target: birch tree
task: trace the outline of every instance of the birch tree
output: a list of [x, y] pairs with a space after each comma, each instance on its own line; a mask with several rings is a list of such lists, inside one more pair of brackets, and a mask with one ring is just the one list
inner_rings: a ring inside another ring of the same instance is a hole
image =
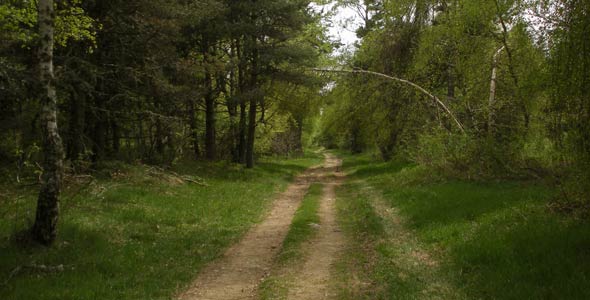
[[38, 62], [41, 106], [41, 120], [44, 158], [41, 187], [38, 198], [35, 222], [32, 228], [32, 235], [33, 239], [43, 244], [50, 245], [56, 239], [59, 210], [59, 196], [62, 177], [63, 151], [61, 138], [58, 131], [57, 104], [53, 65], [54, 27], [54, 20], [55, 16], [53, 0], [39, 0], [38, 6], [39, 44]]

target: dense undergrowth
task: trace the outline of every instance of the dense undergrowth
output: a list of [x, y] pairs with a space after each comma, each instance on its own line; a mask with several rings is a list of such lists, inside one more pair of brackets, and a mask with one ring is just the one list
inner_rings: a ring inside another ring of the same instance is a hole
[[35, 186], [17, 189], [13, 186], [4, 185], [0, 206], [0, 299], [168, 299], [190, 282], [204, 264], [219, 256], [225, 247], [238, 239], [245, 230], [260, 219], [273, 196], [285, 187], [295, 174], [321, 161], [317, 154], [308, 154], [304, 158], [284, 160], [278, 159], [264, 159], [255, 169], [247, 170], [240, 166], [223, 163], [210, 164], [193, 162], [181, 164], [169, 171], [147, 166], [114, 164], [93, 178], [81, 177], [78, 184], [69, 183], [63, 196], [59, 236], [54, 247], [49, 248], [24, 245], [13, 238], [15, 232], [28, 228], [34, 217], [35, 198], [37, 190]]
[[[460, 295], [470, 299], [588, 299], [590, 292], [585, 288], [590, 282], [590, 255], [586, 246], [590, 243], [590, 224], [585, 220], [556, 213], [547, 206], [556, 191], [541, 181], [498, 181], [478, 182], [459, 180], [446, 180], [425, 168], [402, 162], [377, 162], [369, 156], [345, 156], [343, 169], [350, 174], [350, 180], [339, 192], [342, 221], [350, 237], [369, 246], [364, 252], [350, 252], [343, 267], [369, 282], [365, 288], [350, 289], [348, 294], [357, 299], [428, 299], [444, 296], [443, 290], [432, 289], [433, 274], [444, 277]], [[363, 184], [375, 190], [387, 205], [397, 211], [405, 228], [417, 237], [417, 247], [423, 247], [438, 264], [423, 271], [404, 272], [397, 251], [382, 241], [385, 237], [384, 227], [395, 220], [379, 217], [370, 203], [375, 200], [361, 191]]]

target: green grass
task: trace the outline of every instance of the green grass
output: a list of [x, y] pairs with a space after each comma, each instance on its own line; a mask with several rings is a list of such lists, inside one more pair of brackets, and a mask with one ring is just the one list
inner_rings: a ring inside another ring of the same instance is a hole
[[264, 280], [260, 287], [259, 293], [262, 300], [275, 299], [284, 299], [286, 296], [289, 278], [289, 271], [298, 267], [295, 264], [301, 260], [304, 254], [302, 248], [302, 244], [310, 239], [316, 233], [316, 229], [309, 225], [313, 223], [319, 224], [318, 210], [322, 193], [322, 184], [314, 183], [310, 187], [295, 215], [289, 229], [289, 231], [282, 245], [281, 251], [278, 256], [273, 274]]
[[292, 222], [288, 233], [282, 245], [281, 252], [278, 257], [278, 263], [288, 263], [294, 260], [300, 259], [302, 255], [301, 248], [301, 244], [312, 237], [316, 233], [316, 229], [309, 224], [319, 224], [320, 222], [318, 214], [323, 185], [318, 183], [315, 183], [311, 185], [295, 215]]
[[382, 221], [371, 206], [369, 196], [358, 191], [363, 188], [359, 183], [347, 183], [337, 189], [337, 200], [338, 218], [342, 229], [348, 240], [347, 245], [341, 259], [336, 263], [336, 280], [332, 283], [334, 291], [338, 291], [338, 300], [387, 299], [387, 292], [382, 289], [387, 285], [383, 281], [376, 283], [379, 276], [377, 268], [382, 265], [385, 269], [391, 265], [388, 261], [379, 257], [376, 249], [378, 240], [385, 236], [385, 231]]
[[[404, 226], [416, 237], [419, 244], [440, 261], [439, 274], [470, 299], [590, 299], [590, 241], [590, 222], [555, 214], [547, 210], [546, 204], [555, 191], [539, 182], [482, 182], [446, 181], [417, 166], [401, 162], [384, 163], [374, 162], [369, 156], [353, 156], [345, 155], [344, 170], [351, 173], [350, 182], [338, 192], [343, 199], [343, 221], [355, 235], [365, 234], [371, 242], [383, 238], [385, 230], [380, 229], [387, 220], [380, 220], [368, 205], [372, 197], [350, 194], [359, 190], [358, 184], [367, 184], [376, 190], [388, 206], [396, 208], [404, 221]], [[374, 266], [366, 274], [367, 279], [375, 284], [374, 290], [381, 292], [371, 299], [399, 299], [422, 298], [424, 281], [417, 280], [417, 284], [400, 285], [395, 266], [384, 271], [379, 265], [388, 263], [395, 254], [390, 253], [382, 244], [376, 243], [371, 246], [376, 255], [360, 257]], [[413, 276], [417, 279], [423, 279], [417, 270]], [[355, 219], [364, 216], [365, 224]], [[411, 276], [405, 282], [412, 282]]]
[[[174, 170], [179, 173], [204, 178], [205, 186], [191, 183], [179, 183], [163, 175], [148, 176], [149, 168], [142, 166], [120, 166], [121, 170], [102, 177], [76, 195], [76, 187], [67, 188], [63, 200], [58, 239], [52, 248], [37, 247], [23, 249], [9, 239], [15, 230], [26, 228], [34, 215], [35, 189], [10, 192], [25, 196], [15, 201], [10, 196], [0, 200], [0, 299], [169, 299], [189, 284], [204, 264], [220, 256], [225, 248], [240, 237], [251, 225], [259, 221], [275, 194], [284, 189], [296, 173], [322, 161], [317, 155], [309, 155], [303, 158], [290, 160], [264, 159], [252, 171], [228, 164], [184, 163]], [[64, 271], [51, 273], [28, 267], [33, 265], [64, 266]], [[26, 266], [22, 270], [9, 279], [10, 273], [19, 266]]]

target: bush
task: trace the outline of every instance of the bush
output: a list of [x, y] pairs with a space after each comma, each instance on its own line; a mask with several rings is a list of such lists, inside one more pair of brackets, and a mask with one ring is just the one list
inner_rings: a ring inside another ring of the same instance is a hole
[[484, 179], [510, 178], [528, 176], [524, 173], [523, 162], [520, 158], [518, 146], [510, 143], [499, 143], [494, 138], [476, 137], [472, 133], [460, 134], [452, 133], [439, 129], [425, 134], [419, 135], [415, 146], [411, 146], [408, 150], [410, 158], [417, 163], [433, 169], [447, 177], [454, 178], [479, 180]]

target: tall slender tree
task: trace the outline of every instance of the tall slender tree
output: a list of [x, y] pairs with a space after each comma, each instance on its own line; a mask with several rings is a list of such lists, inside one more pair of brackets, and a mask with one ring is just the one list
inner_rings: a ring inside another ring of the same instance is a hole
[[34, 240], [47, 245], [52, 244], [56, 237], [59, 212], [59, 195], [62, 178], [63, 152], [62, 142], [58, 130], [57, 107], [57, 99], [54, 79], [53, 60], [54, 34], [54, 0], [39, 0], [38, 7], [39, 39], [39, 61], [38, 65], [40, 72], [40, 89], [43, 148], [44, 155], [42, 181], [38, 199], [35, 222], [32, 228], [32, 235]]

